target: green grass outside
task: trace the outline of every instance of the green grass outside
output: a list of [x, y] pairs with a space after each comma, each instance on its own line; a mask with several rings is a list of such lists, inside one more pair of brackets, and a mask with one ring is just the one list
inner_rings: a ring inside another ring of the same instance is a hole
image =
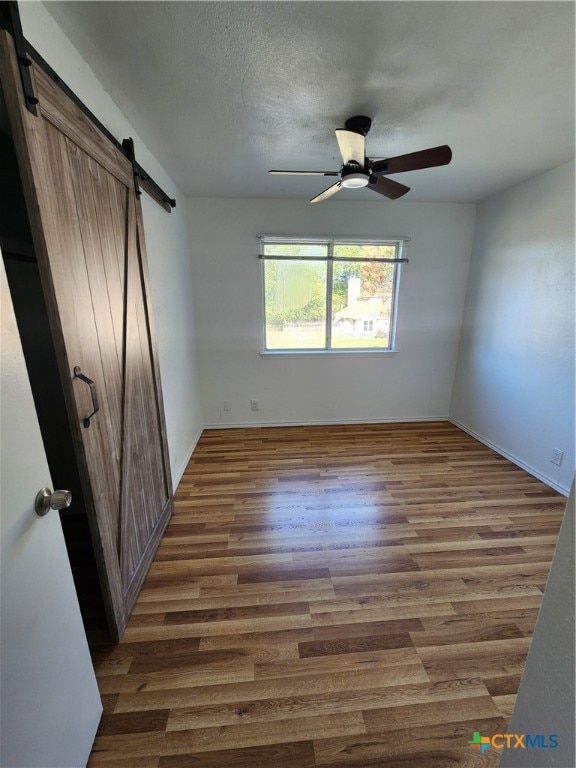
[[[284, 331], [267, 329], [267, 348], [271, 350], [316, 349], [324, 349], [325, 341], [324, 326], [299, 329], [294, 328]], [[354, 338], [333, 332], [332, 337], [332, 349], [387, 349], [388, 339]]]

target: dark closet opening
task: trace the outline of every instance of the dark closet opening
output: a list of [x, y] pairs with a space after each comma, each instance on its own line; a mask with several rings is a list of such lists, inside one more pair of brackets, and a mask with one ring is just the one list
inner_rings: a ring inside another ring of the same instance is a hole
[[71, 490], [73, 499], [72, 506], [59, 513], [85, 631], [90, 644], [110, 642], [102, 593], [84, 502], [78, 466], [73, 448], [72, 438], [48, 318], [15, 151], [2, 95], [0, 90], [0, 244], [44, 447], [54, 487]]

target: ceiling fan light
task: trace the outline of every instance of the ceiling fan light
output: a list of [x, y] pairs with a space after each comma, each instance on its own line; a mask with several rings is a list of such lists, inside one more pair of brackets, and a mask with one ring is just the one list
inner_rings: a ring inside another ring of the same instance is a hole
[[360, 188], [368, 185], [369, 181], [369, 177], [367, 174], [359, 172], [355, 172], [344, 175], [342, 179], [342, 186], [349, 188]]

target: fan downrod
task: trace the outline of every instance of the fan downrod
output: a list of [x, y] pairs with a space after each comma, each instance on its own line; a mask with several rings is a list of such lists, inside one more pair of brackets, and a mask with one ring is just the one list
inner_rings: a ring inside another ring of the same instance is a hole
[[364, 116], [354, 116], [346, 120], [345, 125], [346, 130], [366, 136], [370, 129], [372, 121], [370, 117]]

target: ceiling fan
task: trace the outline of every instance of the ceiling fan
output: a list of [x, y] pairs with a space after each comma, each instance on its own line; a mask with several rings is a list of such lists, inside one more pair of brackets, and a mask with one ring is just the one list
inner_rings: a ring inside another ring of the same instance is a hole
[[364, 116], [354, 116], [345, 121], [345, 129], [335, 129], [336, 136], [342, 157], [343, 165], [340, 171], [306, 171], [270, 170], [269, 173], [275, 175], [301, 175], [341, 177], [338, 181], [310, 200], [311, 203], [319, 202], [332, 196], [343, 187], [350, 188], [366, 187], [375, 192], [391, 199], [396, 199], [407, 193], [410, 188], [386, 177], [391, 174], [450, 164], [452, 152], [449, 146], [444, 145], [382, 160], [372, 160], [365, 155], [365, 138], [371, 127], [371, 118]]

